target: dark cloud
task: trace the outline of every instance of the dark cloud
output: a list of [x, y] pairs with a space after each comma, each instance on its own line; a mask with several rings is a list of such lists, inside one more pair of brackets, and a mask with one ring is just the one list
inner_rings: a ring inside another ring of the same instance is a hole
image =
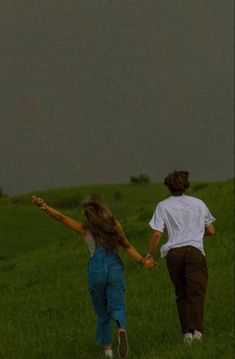
[[0, 5], [0, 40], [1, 48], [0, 71], [0, 130], [1, 134], [0, 151], [1, 171], [0, 184], [6, 192], [11, 194], [46, 188], [91, 183], [127, 182], [130, 176], [142, 172], [147, 174], [154, 180], [161, 180], [165, 174], [175, 168], [188, 169], [195, 180], [215, 180], [233, 176], [233, 2], [229, 0], [221, 1], [128, 1], [49, 1], [30, 2], [23, 0], [19, 2], [6, 2]]

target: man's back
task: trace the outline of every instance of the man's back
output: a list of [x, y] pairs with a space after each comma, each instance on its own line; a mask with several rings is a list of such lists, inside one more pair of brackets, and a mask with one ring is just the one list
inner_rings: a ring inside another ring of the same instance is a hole
[[163, 232], [166, 225], [168, 236], [168, 241], [161, 249], [162, 256], [166, 255], [169, 249], [182, 246], [191, 245], [199, 249], [204, 253], [203, 246], [203, 239], [206, 225], [214, 221], [214, 217], [212, 216], [204, 202], [197, 198], [185, 195], [179, 196], [171, 196], [158, 204], [152, 219], [150, 222], [150, 226], [154, 229]]

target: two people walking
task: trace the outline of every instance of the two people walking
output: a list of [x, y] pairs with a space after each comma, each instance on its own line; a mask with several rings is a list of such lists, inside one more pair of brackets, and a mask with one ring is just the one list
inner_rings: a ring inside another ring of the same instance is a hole
[[120, 357], [126, 357], [129, 351], [126, 330], [126, 315], [124, 297], [124, 268], [117, 249], [121, 247], [136, 261], [147, 269], [152, 269], [155, 264], [153, 255], [166, 227], [168, 234], [168, 240], [161, 248], [161, 256], [166, 257], [169, 274], [175, 288], [177, 306], [184, 339], [188, 342], [201, 338], [203, 331], [203, 312], [207, 283], [207, 268], [203, 244], [203, 235], [212, 235], [215, 231], [212, 223], [215, 219], [207, 207], [201, 200], [184, 194], [189, 186], [188, 171], [175, 171], [167, 176], [164, 181], [170, 192], [170, 197], [158, 204], [150, 222], [152, 230], [152, 238], [150, 242], [147, 255], [143, 256], [135, 249], [127, 239], [120, 223], [115, 220], [110, 210], [95, 196], [84, 202], [83, 206], [86, 222], [82, 223], [75, 220], [48, 206], [43, 199], [32, 196], [32, 202], [53, 218], [79, 233], [85, 239], [89, 252], [88, 275], [88, 285], [94, 309], [97, 315], [97, 328], [96, 341], [105, 348], [105, 357], [113, 358], [112, 341], [112, 319], [116, 323], [118, 338], [118, 353]]

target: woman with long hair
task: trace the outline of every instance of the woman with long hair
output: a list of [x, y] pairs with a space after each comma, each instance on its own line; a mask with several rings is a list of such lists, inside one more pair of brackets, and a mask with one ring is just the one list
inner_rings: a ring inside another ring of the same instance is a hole
[[118, 334], [118, 352], [119, 356], [125, 358], [128, 353], [128, 346], [126, 330], [126, 320], [124, 296], [124, 275], [123, 264], [118, 253], [118, 248], [122, 247], [131, 257], [142, 265], [147, 269], [151, 269], [155, 264], [152, 258], [145, 258], [129, 243], [119, 222], [115, 220], [110, 210], [101, 201], [95, 194], [87, 200], [82, 205], [86, 220], [84, 223], [79, 222], [48, 206], [43, 199], [33, 196], [32, 199], [33, 204], [41, 208], [45, 213], [82, 235], [87, 245], [89, 251], [88, 278], [88, 284], [93, 306], [97, 316], [97, 328], [96, 341], [105, 348], [105, 357], [113, 358], [112, 341], [112, 318], [116, 322]]

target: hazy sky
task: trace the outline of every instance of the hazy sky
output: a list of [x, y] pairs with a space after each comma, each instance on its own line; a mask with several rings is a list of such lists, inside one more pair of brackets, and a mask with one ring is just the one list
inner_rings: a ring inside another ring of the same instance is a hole
[[153, 180], [159, 181], [170, 171], [177, 169], [189, 169], [192, 180], [211, 180], [225, 179], [233, 176], [233, 0], [227, 0], [79, 0], [13, 1], [1, 0], [0, 5], [0, 150], [0, 187], [10, 195], [35, 190], [92, 183], [117, 183], [128, 182], [130, 176], [145, 173]]

